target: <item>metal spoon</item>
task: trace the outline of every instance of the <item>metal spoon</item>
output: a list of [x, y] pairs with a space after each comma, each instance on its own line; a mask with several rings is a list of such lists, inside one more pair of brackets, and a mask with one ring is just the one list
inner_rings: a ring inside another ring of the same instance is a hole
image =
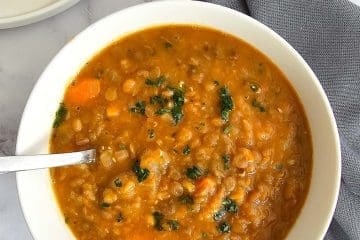
[[56, 154], [49, 154], [26, 156], [12, 156], [0, 157], [0, 174], [12, 172], [29, 170], [47, 168], [63, 166], [81, 164], [91, 163], [95, 162], [96, 152], [95, 148], [90, 150], [88, 150], [77, 152], [66, 153]]

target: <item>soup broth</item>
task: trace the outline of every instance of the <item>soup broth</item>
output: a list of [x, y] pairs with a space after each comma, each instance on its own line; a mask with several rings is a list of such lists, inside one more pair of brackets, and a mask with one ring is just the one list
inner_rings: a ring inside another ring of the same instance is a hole
[[236, 37], [205, 27], [181, 25], [170, 25], [147, 29], [125, 36], [104, 49], [84, 66], [66, 89], [63, 101], [56, 115], [50, 146], [52, 153], [76, 151], [95, 148], [97, 152], [97, 161], [93, 164], [51, 169], [54, 189], [65, 221], [79, 240], [112, 239], [136, 240], [157, 239], [202, 239], [257, 240], [284, 239], [299, 214], [307, 194], [311, 177], [312, 147], [310, 132], [305, 115], [298, 97], [286, 78], [269, 59], [253, 47]]

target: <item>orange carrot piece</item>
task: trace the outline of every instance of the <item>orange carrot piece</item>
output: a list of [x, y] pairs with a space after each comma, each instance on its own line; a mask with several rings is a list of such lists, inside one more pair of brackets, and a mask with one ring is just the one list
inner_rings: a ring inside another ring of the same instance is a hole
[[215, 180], [211, 177], [204, 177], [197, 181], [195, 185], [196, 186], [195, 195], [197, 197], [205, 196], [207, 195], [211, 195], [215, 192], [216, 188], [216, 184]]
[[119, 107], [113, 104], [109, 106], [108, 106], [106, 110], [107, 116], [111, 118], [111, 117], [115, 117], [119, 116], [120, 111]]
[[65, 96], [65, 102], [71, 105], [83, 105], [91, 99], [96, 97], [99, 95], [100, 91], [100, 81], [97, 79], [92, 78], [88, 78], [86, 79], [81, 79], [74, 84], [69, 87]]

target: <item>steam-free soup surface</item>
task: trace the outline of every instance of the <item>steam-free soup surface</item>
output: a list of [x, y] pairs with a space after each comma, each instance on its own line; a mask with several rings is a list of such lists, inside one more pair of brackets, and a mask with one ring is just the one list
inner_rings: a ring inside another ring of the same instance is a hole
[[305, 116], [298, 98], [285, 77], [269, 59], [248, 44], [232, 36], [208, 28], [176, 25], [152, 28], [126, 36], [103, 50], [84, 66], [66, 90], [63, 100], [56, 115], [51, 143], [51, 152], [67, 152], [95, 148], [98, 154], [96, 164], [51, 169], [54, 188], [65, 221], [79, 240], [112, 239], [136, 240], [159, 239], [199, 239], [264, 240], [284, 238], [298, 216], [307, 194], [310, 179], [312, 156], [311, 139]]

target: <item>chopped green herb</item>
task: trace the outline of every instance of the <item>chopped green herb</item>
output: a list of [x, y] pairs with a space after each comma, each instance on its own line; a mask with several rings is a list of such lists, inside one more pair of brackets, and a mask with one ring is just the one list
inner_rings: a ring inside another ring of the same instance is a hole
[[120, 213], [119, 212], [116, 218], [117, 223], [118, 222], [122, 222], [124, 219], [123, 215]]
[[119, 150], [126, 150], [126, 148], [127, 148], [125, 144], [119, 144]]
[[259, 88], [257, 84], [255, 83], [250, 83], [250, 88], [253, 92], [257, 92]]
[[66, 224], [69, 224], [70, 218], [67, 216], [66, 215], [64, 219]]
[[184, 114], [183, 113], [182, 108], [178, 106], [174, 106], [171, 110], [171, 113], [173, 118], [175, 122], [176, 125], [181, 119], [182, 119]]
[[133, 172], [137, 175], [138, 182], [142, 182], [143, 181], [149, 176], [150, 172], [149, 170], [145, 168], [141, 168], [140, 165], [140, 161], [138, 160], [136, 160], [132, 168]]
[[171, 110], [167, 108], [162, 108], [158, 109], [155, 113], [157, 115], [162, 115], [167, 113], [171, 113]]
[[233, 100], [227, 87], [226, 88], [225, 86], [220, 89], [220, 101], [221, 113], [221, 117], [226, 123], [229, 119], [230, 112], [234, 109], [234, 107]]
[[227, 170], [229, 169], [230, 164], [230, 160], [231, 160], [229, 155], [228, 154], [224, 154], [222, 157], [224, 164], [224, 169]]
[[65, 103], [60, 103], [60, 105], [55, 115], [55, 119], [53, 123], [53, 128], [57, 128], [63, 123], [66, 118], [67, 113], [67, 109], [64, 104]]
[[213, 219], [218, 222], [219, 221], [221, 221], [224, 217], [226, 213], [222, 208], [221, 210], [220, 210], [215, 213], [214, 212]]
[[122, 185], [122, 181], [118, 178], [117, 177], [114, 181], [114, 185], [117, 187], [121, 187]]
[[149, 86], [159, 87], [164, 83], [166, 79], [165, 76], [162, 75], [158, 77], [153, 79], [148, 78], [145, 80], [145, 84]]
[[165, 216], [161, 213], [157, 211], [152, 214], [154, 218], [154, 226], [157, 230], [161, 231], [163, 230], [162, 221], [164, 217]]
[[173, 47], [172, 43], [171, 43], [168, 41], [167, 40], [164, 44], [164, 46], [166, 49], [171, 48]]
[[219, 86], [220, 84], [218, 80], [214, 80], [213, 82], [215, 86]]
[[130, 107], [130, 111], [134, 113], [138, 113], [144, 115], [145, 115], [145, 108], [146, 104], [145, 101], [139, 101], [135, 103], [135, 106]]
[[278, 170], [282, 170], [283, 168], [283, 164], [279, 163], [275, 164], [275, 169]]
[[232, 127], [230, 124], [226, 124], [223, 130], [224, 135], [225, 134], [229, 134]]
[[238, 211], [238, 207], [235, 201], [229, 198], [225, 198], [222, 203], [224, 210], [230, 213], [236, 213]]
[[100, 204], [101, 209], [102, 208], [106, 208], [110, 207], [110, 204], [105, 202], [104, 202]]
[[186, 172], [187, 177], [193, 180], [195, 180], [201, 176], [202, 174], [202, 172], [198, 167], [194, 166], [192, 168], [188, 168]]
[[187, 194], [183, 194], [183, 195], [179, 197], [179, 201], [183, 204], [193, 204], [194, 202], [194, 201], [191, 195]]
[[178, 88], [171, 88], [169, 89], [173, 90], [173, 94], [172, 98], [174, 105], [172, 109], [171, 108], [171, 113], [174, 121], [176, 125], [182, 119], [184, 114], [182, 108], [184, 104], [184, 93], [182, 89]]
[[217, 226], [219, 232], [222, 233], [229, 233], [231, 231], [231, 227], [229, 223], [225, 222], [223, 222], [219, 224], [218, 227]]
[[191, 149], [189, 145], [186, 145], [183, 150], [183, 154], [185, 155], [189, 155], [191, 153]]
[[169, 225], [170, 230], [175, 231], [173, 230], [178, 230], [179, 228], [179, 222], [176, 220], [170, 220], [166, 223]]
[[158, 105], [164, 106], [168, 101], [169, 100], [165, 98], [160, 95], [154, 95], [156, 96], [151, 96], [150, 99], [150, 104], [154, 105], [156, 104], [160, 104]]
[[255, 99], [252, 101], [252, 106], [258, 108], [259, 111], [261, 112], [265, 112], [266, 110], [264, 106], [263, 106], [261, 102], [260, 102]]
[[168, 87], [173, 91], [173, 95], [172, 98], [174, 102], [175, 105], [182, 106], [184, 103], [184, 94], [183, 89], [179, 88]]
[[154, 129], [148, 129], [148, 137], [151, 139], [155, 137], [155, 133]]

